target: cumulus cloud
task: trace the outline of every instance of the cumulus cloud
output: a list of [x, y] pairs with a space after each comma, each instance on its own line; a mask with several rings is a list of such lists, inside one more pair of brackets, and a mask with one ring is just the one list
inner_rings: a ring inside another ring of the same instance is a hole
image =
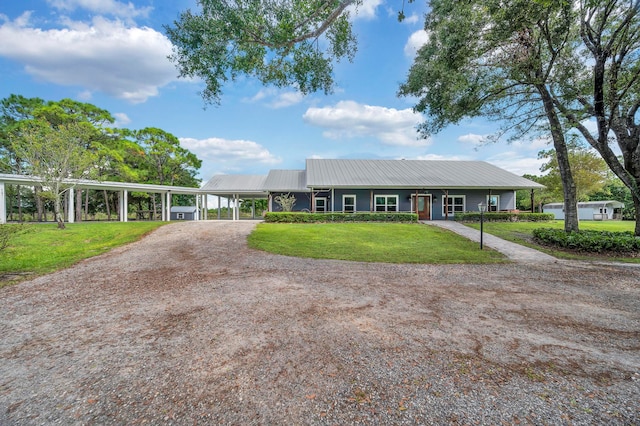
[[258, 102], [264, 102], [269, 108], [278, 109], [287, 107], [298, 104], [304, 99], [304, 95], [297, 91], [290, 91], [282, 92], [274, 88], [266, 88], [261, 90], [251, 98], [244, 100], [247, 102], [253, 103]]
[[374, 137], [386, 145], [401, 146], [427, 146], [431, 140], [419, 139], [417, 134], [416, 127], [422, 120], [421, 116], [410, 109], [400, 110], [378, 106], [363, 105], [353, 101], [342, 101], [333, 106], [318, 108], [309, 108], [302, 117], [309, 124], [325, 129], [323, 135], [328, 138], [335, 139], [365, 137]]
[[460, 142], [470, 144], [474, 146], [478, 146], [486, 142], [486, 137], [485, 135], [481, 135], [470, 133], [465, 135], [460, 136], [457, 140]]
[[131, 19], [137, 17], [147, 17], [153, 8], [147, 7], [138, 8], [131, 2], [125, 3], [115, 0], [47, 0], [47, 3], [56, 9], [68, 12], [74, 11], [78, 9], [83, 9], [93, 13], [104, 15], [111, 15], [115, 17]]
[[275, 156], [264, 147], [257, 143], [252, 141], [242, 140], [231, 140], [219, 138], [193, 139], [195, 138], [179, 138], [180, 142], [182, 146], [196, 154], [201, 159], [217, 162], [256, 162], [264, 164], [276, 164], [281, 162], [281, 159]]
[[361, 5], [354, 6], [350, 6], [348, 9], [352, 17], [357, 18], [370, 20], [376, 17], [376, 13], [377, 9], [383, 2], [383, 0], [364, 0]]
[[123, 113], [114, 113], [113, 115], [116, 120], [114, 124], [115, 127], [122, 127], [128, 125], [131, 121], [127, 114]]
[[509, 151], [491, 157], [486, 160], [488, 162], [520, 176], [525, 174], [538, 175], [540, 174], [540, 168], [546, 160], [535, 157], [526, 156], [520, 153], [513, 151]]
[[428, 42], [428, 33], [424, 30], [420, 30], [413, 33], [409, 38], [404, 48], [404, 52], [406, 56], [410, 58], [414, 58], [421, 47]]
[[0, 55], [23, 64], [26, 72], [38, 79], [66, 86], [79, 86], [88, 91], [99, 91], [115, 97], [135, 103], [144, 102], [150, 97], [158, 95], [159, 88], [175, 80], [176, 70], [167, 58], [171, 51], [171, 43], [164, 35], [150, 28], [144, 27], [140, 28], [125, 26], [120, 20], [113, 21], [98, 17], [91, 24], [68, 22], [65, 28], [43, 30], [29, 25], [28, 16], [24, 15], [12, 22], [6, 22], [0, 26]]

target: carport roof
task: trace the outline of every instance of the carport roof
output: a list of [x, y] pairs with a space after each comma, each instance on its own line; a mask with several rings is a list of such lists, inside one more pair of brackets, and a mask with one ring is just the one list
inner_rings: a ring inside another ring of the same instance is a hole
[[227, 196], [230, 195], [240, 195], [246, 197], [266, 197], [267, 193], [264, 189], [264, 183], [267, 177], [263, 175], [215, 175], [204, 185], [200, 188], [201, 192], [210, 194]]

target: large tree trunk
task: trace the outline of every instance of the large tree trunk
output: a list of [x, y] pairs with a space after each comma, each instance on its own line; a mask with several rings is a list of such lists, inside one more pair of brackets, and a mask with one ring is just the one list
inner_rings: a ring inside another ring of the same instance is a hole
[[39, 186], [34, 186], [34, 196], [36, 204], [37, 215], [37, 219], [38, 223], [43, 221], [43, 216], [44, 208], [43, 201], [39, 194], [41, 187]]
[[58, 229], [65, 229], [65, 226], [63, 218], [61, 211], [61, 194], [57, 193], [55, 193], [54, 206], [54, 216], [56, 221], [58, 225]]
[[561, 124], [551, 96], [545, 85], [539, 83], [536, 87], [542, 98], [543, 103], [546, 115], [549, 122], [560, 174], [563, 186], [565, 216], [564, 225], [565, 232], [579, 232], [579, 225], [577, 203], [576, 186], [573, 178], [569, 161], [569, 156], [565, 139]]
[[111, 220], [111, 216], [109, 200], [108, 195], [106, 190], [103, 190], [103, 192], [105, 203], [106, 212], [107, 216], [107, 220], [109, 221]]
[[82, 189], [78, 189], [75, 193], [76, 201], [75, 199], [74, 207], [75, 211], [74, 213], [76, 222], [82, 222]]

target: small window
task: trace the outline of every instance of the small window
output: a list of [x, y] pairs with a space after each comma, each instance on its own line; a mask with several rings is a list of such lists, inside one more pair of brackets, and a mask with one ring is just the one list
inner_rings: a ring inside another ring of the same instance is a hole
[[499, 211], [500, 202], [500, 198], [499, 195], [488, 195], [486, 201], [487, 207], [487, 211], [491, 212], [495, 212]]
[[327, 210], [327, 199], [324, 197], [316, 197], [315, 200], [315, 212], [320, 213], [325, 213]]
[[398, 195], [375, 195], [375, 212], [398, 212]]
[[184, 213], [177, 213], [177, 219], [181, 220], [185, 219]]
[[462, 213], [465, 211], [465, 196], [452, 196], [448, 197], [443, 197], [443, 216], [446, 212], [450, 215], [457, 213], [455, 212]]
[[600, 213], [603, 214], [607, 214], [607, 209], [605, 208], [600, 208]]
[[355, 212], [356, 210], [356, 196], [354, 195], [343, 195], [343, 211], [346, 212]]

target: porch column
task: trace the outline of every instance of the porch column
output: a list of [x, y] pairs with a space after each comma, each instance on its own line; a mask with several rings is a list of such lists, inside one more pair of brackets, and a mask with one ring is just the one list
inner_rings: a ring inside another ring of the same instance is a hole
[[123, 190], [119, 192], [119, 206], [120, 222], [127, 222], [128, 220], [128, 192], [127, 190]]
[[67, 222], [70, 223], [74, 223], [75, 219], [75, 192], [73, 187], [70, 187], [68, 193], [68, 199], [67, 218]]
[[335, 212], [335, 195], [334, 188], [331, 188], [331, 200], [332, 198], [331, 211], [334, 212]]
[[166, 215], [166, 201], [163, 193], [160, 193], [161, 205], [161, 221], [165, 221]]
[[252, 219], [255, 219], [255, 198], [253, 198], [252, 201]]
[[196, 215], [197, 215], [195, 219], [196, 220], [198, 221], [201, 220], [200, 201], [201, 194], [196, 194], [195, 198], [196, 206]]
[[166, 219], [164, 220], [169, 221], [170, 221], [170, 212], [172, 199], [171, 192], [169, 191], [167, 191], [166, 196]]
[[231, 219], [231, 199], [228, 195], [227, 198], [227, 219]]
[[5, 224], [6, 222], [6, 201], [5, 188], [5, 184], [4, 182], [0, 182], [0, 224]]
[[208, 220], [208, 194], [204, 194], [203, 196], [204, 212], [204, 220]]
[[217, 214], [217, 219], [220, 220], [221, 218], [221, 198], [219, 195], [217, 198], [218, 203], [217, 204], [218, 209]]

